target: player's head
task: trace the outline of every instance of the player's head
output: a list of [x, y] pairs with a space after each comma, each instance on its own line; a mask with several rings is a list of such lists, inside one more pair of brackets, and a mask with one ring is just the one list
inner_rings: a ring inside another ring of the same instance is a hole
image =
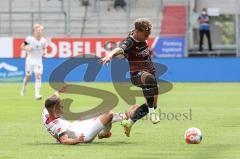
[[50, 115], [59, 116], [63, 113], [63, 106], [61, 105], [61, 101], [59, 97], [55, 96], [53, 96], [49, 98], [45, 101], [45, 107], [48, 111]]
[[33, 30], [34, 36], [39, 37], [43, 36], [42, 35], [42, 32], [44, 28], [43, 26], [39, 24], [35, 24], [33, 27]]
[[137, 40], [142, 41], [143, 41], [147, 40], [149, 36], [151, 33], [152, 25], [151, 21], [145, 18], [139, 18], [135, 20], [134, 23], [135, 28], [134, 31], [136, 35], [137, 39]]

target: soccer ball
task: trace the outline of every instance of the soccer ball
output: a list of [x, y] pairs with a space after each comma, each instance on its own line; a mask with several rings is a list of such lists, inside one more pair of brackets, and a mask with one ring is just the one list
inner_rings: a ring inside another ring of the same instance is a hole
[[200, 143], [202, 139], [202, 135], [201, 131], [197, 128], [190, 128], [186, 130], [185, 135], [185, 139], [186, 143], [191, 144], [198, 144]]

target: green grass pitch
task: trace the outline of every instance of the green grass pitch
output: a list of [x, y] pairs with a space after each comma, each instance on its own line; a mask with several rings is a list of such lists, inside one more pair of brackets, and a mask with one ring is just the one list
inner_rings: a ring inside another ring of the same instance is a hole
[[[169, 92], [159, 96], [159, 102], [162, 112], [169, 113], [185, 113], [192, 109], [192, 120], [162, 120], [160, 124], [154, 125], [148, 120], [140, 120], [134, 126], [130, 138], [125, 137], [120, 123], [116, 123], [112, 130], [113, 136], [109, 139], [100, 140], [96, 139], [92, 144], [83, 144], [72, 146], [67, 146], [56, 144], [54, 139], [48, 134], [43, 125], [40, 116], [44, 100], [38, 101], [34, 100], [33, 96], [34, 92], [34, 84], [29, 84], [26, 96], [22, 98], [19, 95], [21, 84], [0, 84], [0, 159], [152, 159], [156, 158], [171, 159], [205, 159], [214, 158], [239, 159], [240, 157], [240, 95], [240, 84], [236, 83], [174, 83], [174, 88]], [[100, 102], [99, 99], [75, 95], [63, 95], [63, 97], [71, 97], [74, 101], [71, 110], [77, 112], [89, 109], [88, 105]], [[191, 127], [196, 127], [201, 129], [203, 136], [202, 144], [196, 145], [190, 145], [186, 144], [183, 137], [186, 129]], [[113, 87], [111, 83], [95, 83], [87, 85], [98, 88], [102, 88], [114, 92]], [[117, 112], [124, 112], [129, 107], [124, 101], [120, 99], [118, 106], [113, 110]], [[42, 93], [45, 98], [50, 95], [53, 91], [48, 84], [43, 84]], [[137, 103], [142, 103], [144, 99], [138, 98]]]

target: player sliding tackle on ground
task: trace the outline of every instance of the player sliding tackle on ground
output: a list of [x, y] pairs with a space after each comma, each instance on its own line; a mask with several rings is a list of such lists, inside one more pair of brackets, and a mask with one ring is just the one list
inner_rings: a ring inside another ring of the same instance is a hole
[[160, 120], [158, 115], [155, 111], [157, 105], [158, 91], [157, 80], [155, 76], [156, 71], [154, 65], [151, 60], [152, 51], [150, 49], [146, 41], [148, 38], [151, 32], [152, 25], [150, 21], [144, 18], [140, 18], [135, 20], [134, 25], [135, 25], [135, 29], [131, 31], [129, 35], [118, 48], [116, 48], [107, 56], [101, 59], [100, 62], [104, 64], [108, 64], [113, 57], [121, 54], [125, 56], [129, 61], [130, 69], [131, 80], [134, 85], [142, 88], [144, 96], [146, 100], [146, 103], [142, 104], [136, 111], [130, 119], [122, 121], [122, 125], [124, 126], [125, 134], [129, 137], [132, 126], [135, 122], [143, 117], [149, 113], [151, 122], [155, 124], [159, 122]]
[[109, 111], [105, 112], [98, 116], [98, 117], [86, 120], [79, 120], [72, 122], [66, 120], [62, 118], [63, 110], [63, 106], [61, 105], [61, 101], [59, 97], [59, 92], [56, 92], [55, 94], [48, 98], [45, 102], [45, 107], [43, 110], [42, 115], [44, 124], [49, 133], [62, 144], [73, 145], [73, 144], [86, 143], [92, 142], [97, 135], [99, 139], [112, 137], [111, 136], [111, 131], [112, 123], [124, 120], [131, 116], [132, 112], [136, 110], [139, 106], [136, 105], [131, 107], [129, 111], [127, 113], [123, 114], [113, 113], [115, 112]]
[[24, 96], [26, 91], [26, 87], [28, 82], [30, 79], [33, 72], [34, 72], [35, 76], [35, 99], [39, 100], [40, 99], [42, 98], [42, 95], [40, 95], [41, 83], [41, 78], [43, 70], [42, 57], [43, 55], [47, 53], [47, 40], [43, 37], [42, 36], [43, 26], [39, 24], [35, 24], [33, 27], [33, 36], [28, 36], [22, 44], [20, 49], [26, 51], [27, 57], [26, 56], [25, 69], [25, 77], [23, 82], [23, 86], [21, 92], [21, 96]]

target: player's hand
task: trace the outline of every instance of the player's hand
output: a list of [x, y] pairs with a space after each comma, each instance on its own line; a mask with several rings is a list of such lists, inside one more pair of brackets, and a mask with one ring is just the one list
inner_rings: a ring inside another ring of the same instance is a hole
[[70, 86], [66, 84], [58, 90], [59, 93], [63, 93], [67, 91], [65, 90]]
[[58, 97], [60, 97], [60, 94], [66, 92], [66, 90], [68, 87], [68, 85], [65, 85], [58, 90], [59, 91], [54, 92], [54, 95]]
[[60, 96], [60, 94], [57, 90], [54, 94], [55, 96], [59, 98]]
[[84, 138], [85, 138], [84, 134], [81, 134], [79, 138], [79, 143], [83, 143], [84, 142]]
[[109, 64], [110, 61], [112, 57], [111, 56], [107, 56], [99, 60], [99, 64]]

